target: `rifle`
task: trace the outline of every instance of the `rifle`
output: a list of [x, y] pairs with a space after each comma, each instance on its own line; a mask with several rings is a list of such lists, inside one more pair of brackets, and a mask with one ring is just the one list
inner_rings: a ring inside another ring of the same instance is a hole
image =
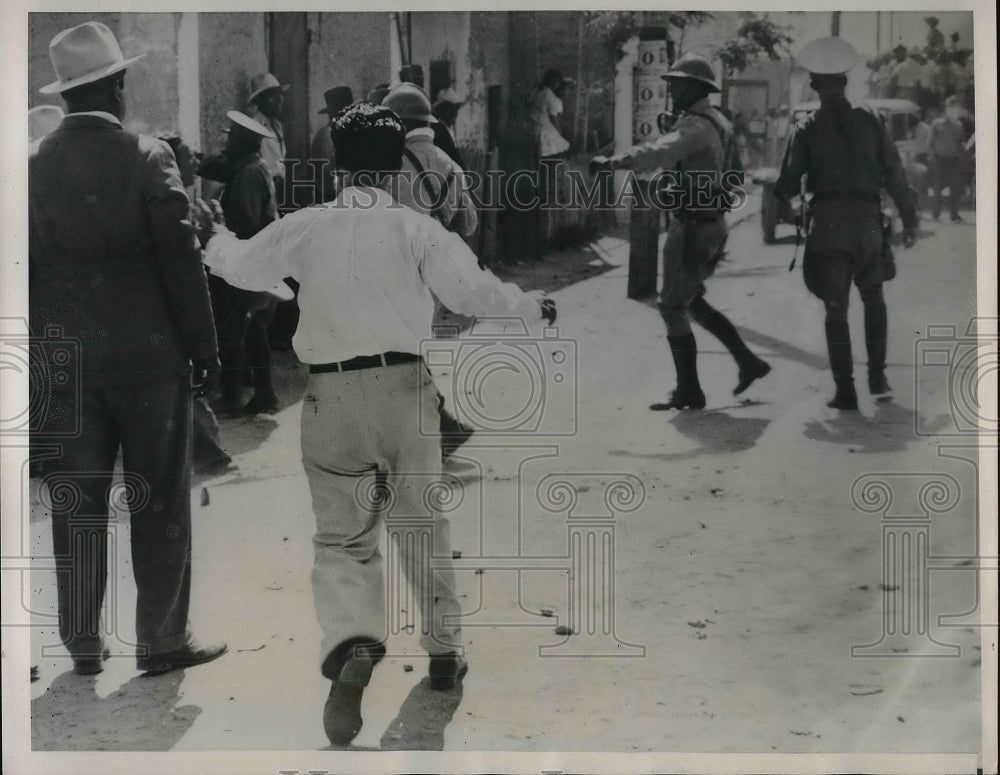
[[801, 180], [799, 196], [800, 200], [799, 211], [795, 221], [796, 231], [796, 238], [792, 261], [789, 266], [789, 272], [793, 271], [796, 264], [798, 251], [802, 241], [803, 236], [808, 234], [810, 216], [809, 205], [807, 201], [804, 180]]

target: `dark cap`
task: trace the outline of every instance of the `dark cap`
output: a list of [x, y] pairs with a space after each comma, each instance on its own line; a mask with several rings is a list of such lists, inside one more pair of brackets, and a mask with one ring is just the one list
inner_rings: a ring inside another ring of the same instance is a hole
[[326, 103], [326, 107], [318, 111], [321, 114], [333, 115], [354, 101], [352, 89], [347, 86], [335, 86], [325, 91], [323, 96]]

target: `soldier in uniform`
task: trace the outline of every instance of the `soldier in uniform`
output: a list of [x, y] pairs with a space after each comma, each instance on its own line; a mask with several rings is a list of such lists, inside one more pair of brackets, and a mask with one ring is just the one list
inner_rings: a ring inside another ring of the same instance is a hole
[[806, 190], [812, 193], [812, 224], [807, 239], [802, 271], [808, 290], [824, 302], [826, 310], [825, 329], [830, 363], [836, 385], [836, 395], [827, 405], [838, 410], [858, 410], [857, 397], [853, 380], [853, 361], [847, 315], [851, 280], [857, 285], [863, 302], [870, 393], [878, 398], [890, 397], [890, 387], [885, 376], [887, 327], [887, 313], [883, 294], [881, 188], [886, 187], [900, 211], [904, 226], [904, 243], [908, 248], [915, 240], [917, 221], [913, 193], [908, 185], [896, 147], [880, 119], [868, 109], [851, 106], [845, 96], [846, 74], [859, 59], [852, 46], [838, 37], [815, 40], [804, 47], [797, 60], [811, 75], [811, 87], [819, 94], [821, 107], [791, 139], [774, 192], [778, 198], [788, 200], [799, 194], [801, 177], [806, 174]]
[[[703, 408], [706, 402], [697, 374], [697, 349], [689, 318], [693, 319], [720, 340], [732, 354], [739, 368], [738, 384], [733, 392], [739, 394], [770, 371], [770, 366], [750, 351], [731, 322], [704, 299], [704, 283], [724, 254], [728, 231], [724, 215], [728, 208], [717, 190], [712, 198], [713, 207], [694, 209], [691, 195], [683, 198], [683, 205], [673, 212], [663, 253], [663, 285], [659, 304], [677, 373], [677, 385], [667, 402], [653, 405], [654, 410], [666, 409]], [[693, 173], [709, 173], [718, 179], [727, 171], [742, 170], [735, 152], [735, 139], [731, 124], [720, 111], [709, 103], [709, 94], [719, 91], [713, 67], [707, 58], [691, 53], [680, 58], [663, 78], [667, 81], [674, 110], [681, 112], [673, 130], [654, 144], [635, 147], [611, 158], [595, 157], [591, 168], [629, 169], [634, 171], [679, 170], [689, 181]]]

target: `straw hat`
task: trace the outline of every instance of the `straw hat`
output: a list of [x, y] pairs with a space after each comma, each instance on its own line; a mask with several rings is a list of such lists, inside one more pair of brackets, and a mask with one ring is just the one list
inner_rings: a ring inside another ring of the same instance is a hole
[[146, 54], [142, 54], [125, 59], [115, 37], [107, 26], [98, 22], [88, 22], [63, 31], [53, 38], [49, 46], [50, 57], [57, 80], [40, 88], [42, 94], [54, 94], [97, 81], [121, 71]]
[[279, 88], [283, 91], [287, 91], [291, 87], [286, 84], [281, 84], [278, 80], [272, 73], [268, 73], [260, 74], [253, 76], [250, 83], [250, 93], [248, 98], [248, 102], [252, 102], [260, 94], [265, 91], [275, 88]]
[[274, 133], [252, 118], [238, 111], [233, 110], [226, 113], [227, 118], [239, 127], [264, 138], [272, 139], [276, 137]]

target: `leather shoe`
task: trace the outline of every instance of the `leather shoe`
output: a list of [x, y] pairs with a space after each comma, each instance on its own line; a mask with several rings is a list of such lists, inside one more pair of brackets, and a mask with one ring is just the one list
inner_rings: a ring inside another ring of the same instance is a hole
[[665, 403], [656, 403], [649, 406], [650, 410], [655, 411], [661, 411], [673, 409], [703, 409], [706, 405], [706, 399], [704, 394], [700, 389], [688, 390], [677, 389], [672, 392], [669, 400]]
[[745, 391], [753, 382], [767, 375], [771, 370], [771, 365], [760, 359], [756, 359], [756, 362], [750, 365], [746, 368], [741, 368], [739, 372], [738, 384], [734, 390], [732, 395], [738, 395]]
[[858, 399], [854, 386], [838, 385], [833, 399], [827, 402], [827, 406], [841, 411], [858, 411]]
[[168, 652], [137, 658], [137, 669], [148, 674], [157, 675], [178, 669], [196, 666], [210, 662], [218, 658], [227, 652], [228, 648], [225, 643], [202, 645], [192, 642], [184, 647]]
[[346, 660], [337, 677], [333, 682], [325, 704], [323, 717], [324, 729], [330, 742], [335, 745], [348, 745], [361, 730], [363, 722], [360, 710], [364, 690], [370, 680], [376, 661], [362, 648], [356, 648], [353, 656]]
[[110, 648], [104, 645], [99, 656], [79, 656], [73, 658], [73, 672], [78, 675], [94, 675], [102, 673], [104, 668], [103, 662], [107, 660], [110, 655]]
[[455, 653], [432, 656], [430, 660], [429, 673], [429, 679], [430, 687], [435, 690], [448, 690], [454, 688], [457, 684], [468, 672], [468, 659]]

